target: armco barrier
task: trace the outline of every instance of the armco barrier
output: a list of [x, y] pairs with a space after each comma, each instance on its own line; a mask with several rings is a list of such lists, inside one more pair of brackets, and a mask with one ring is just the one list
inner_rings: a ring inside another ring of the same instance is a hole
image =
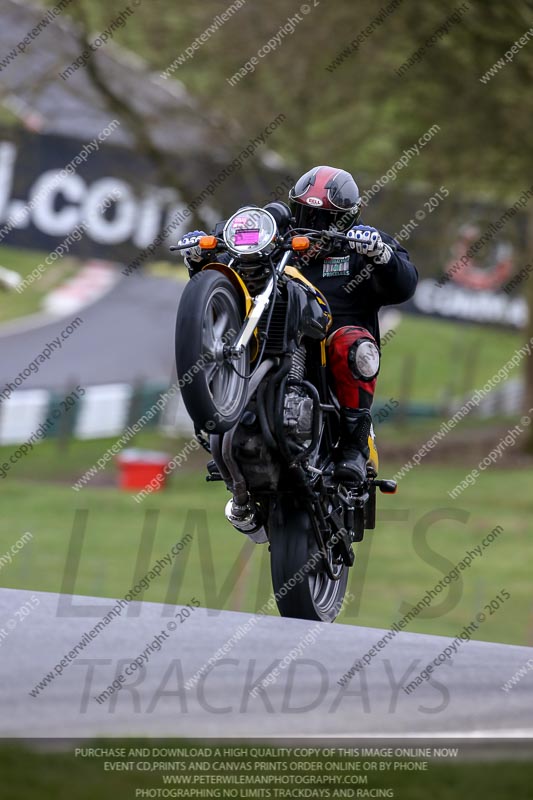
[[[169, 387], [144, 384], [134, 387], [128, 384], [107, 384], [85, 387], [85, 395], [78, 399], [75, 405], [66, 410], [62, 400], [69, 394], [70, 388], [63, 393], [46, 390], [23, 390], [14, 392], [8, 399], [0, 403], [0, 445], [23, 444], [46, 423], [46, 431], [41, 438], [65, 437], [86, 440], [119, 436], [141, 419]], [[161, 410], [157, 410], [150, 419], [141, 423], [142, 430], [159, 426], [165, 434], [190, 436], [193, 432], [193, 426], [186, 412], [180, 393], [175, 393]]]

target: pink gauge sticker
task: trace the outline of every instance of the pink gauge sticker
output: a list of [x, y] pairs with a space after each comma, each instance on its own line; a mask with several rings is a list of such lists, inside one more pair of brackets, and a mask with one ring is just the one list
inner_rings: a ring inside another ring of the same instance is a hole
[[235, 246], [253, 245], [257, 245], [259, 241], [259, 229], [242, 229], [235, 232]]

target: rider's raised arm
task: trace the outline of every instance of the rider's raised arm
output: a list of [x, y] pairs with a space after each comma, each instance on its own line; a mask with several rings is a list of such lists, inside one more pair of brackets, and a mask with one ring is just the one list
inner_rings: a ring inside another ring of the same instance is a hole
[[390, 246], [392, 253], [388, 263], [374, 265], [373, 278], [375, 288], [382, 305], [392, 305], [402, 303], [408, 300], [414, 295], [418, 281], [418, 271], [412, 262], [406, 249], [395, 240], [392, 236], [380, 231], [381, 239]]

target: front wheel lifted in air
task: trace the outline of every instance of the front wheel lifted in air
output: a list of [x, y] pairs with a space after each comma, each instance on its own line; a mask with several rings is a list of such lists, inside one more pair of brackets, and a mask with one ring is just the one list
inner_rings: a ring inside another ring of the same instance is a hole
[[185, 406], [197, 428], [212, 433], [223, 433], [233, 427], [238, 421], [246, 403], [249, 366], [248, 348], [237, 357], [230, 355], [230, 350], [242, 326], [244, 312], [242, 300], [231, 281], [223, 274], [214, 270], [206, 270], [197, 274], [189, 281], [182, 295], [177, 316], [175, 345], [177, 374]]

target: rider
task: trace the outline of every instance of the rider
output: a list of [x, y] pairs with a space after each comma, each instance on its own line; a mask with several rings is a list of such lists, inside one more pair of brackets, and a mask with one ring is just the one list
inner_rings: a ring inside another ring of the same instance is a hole
[[[323, 253], [323, 246], [300, 257], [296, 264], [327, 299], [334, 320], [328, 338], [328, 361], [333, 385], [341, 408], [340, 423], [340, 457], [333, 472], [338, 481], [360, 483], [366, 478], [366, 464], [369, 457], [368, 439], [372, 420], [370, 411], [380, 364], [378, 311], [382, 306], [401, 303], [413, 296], [418, 280], [418, 274], [406, 251], [393, 237], [373, 227], [359, 224], [362, 204], [358, 187], [350, 172], [327, 166], [317, 166], [305, 173], [290, 190], [289, 199], [294, 228], [337, 231], [348, 235], [349, 243], [344, 242], [333, 254]], [[181, 238], [180, 245], [191, 244], [183, 253], [185, 262], [191, 272], [197, 271], [206, 262], [197, 242], [203, 231], [194, 231]]]

